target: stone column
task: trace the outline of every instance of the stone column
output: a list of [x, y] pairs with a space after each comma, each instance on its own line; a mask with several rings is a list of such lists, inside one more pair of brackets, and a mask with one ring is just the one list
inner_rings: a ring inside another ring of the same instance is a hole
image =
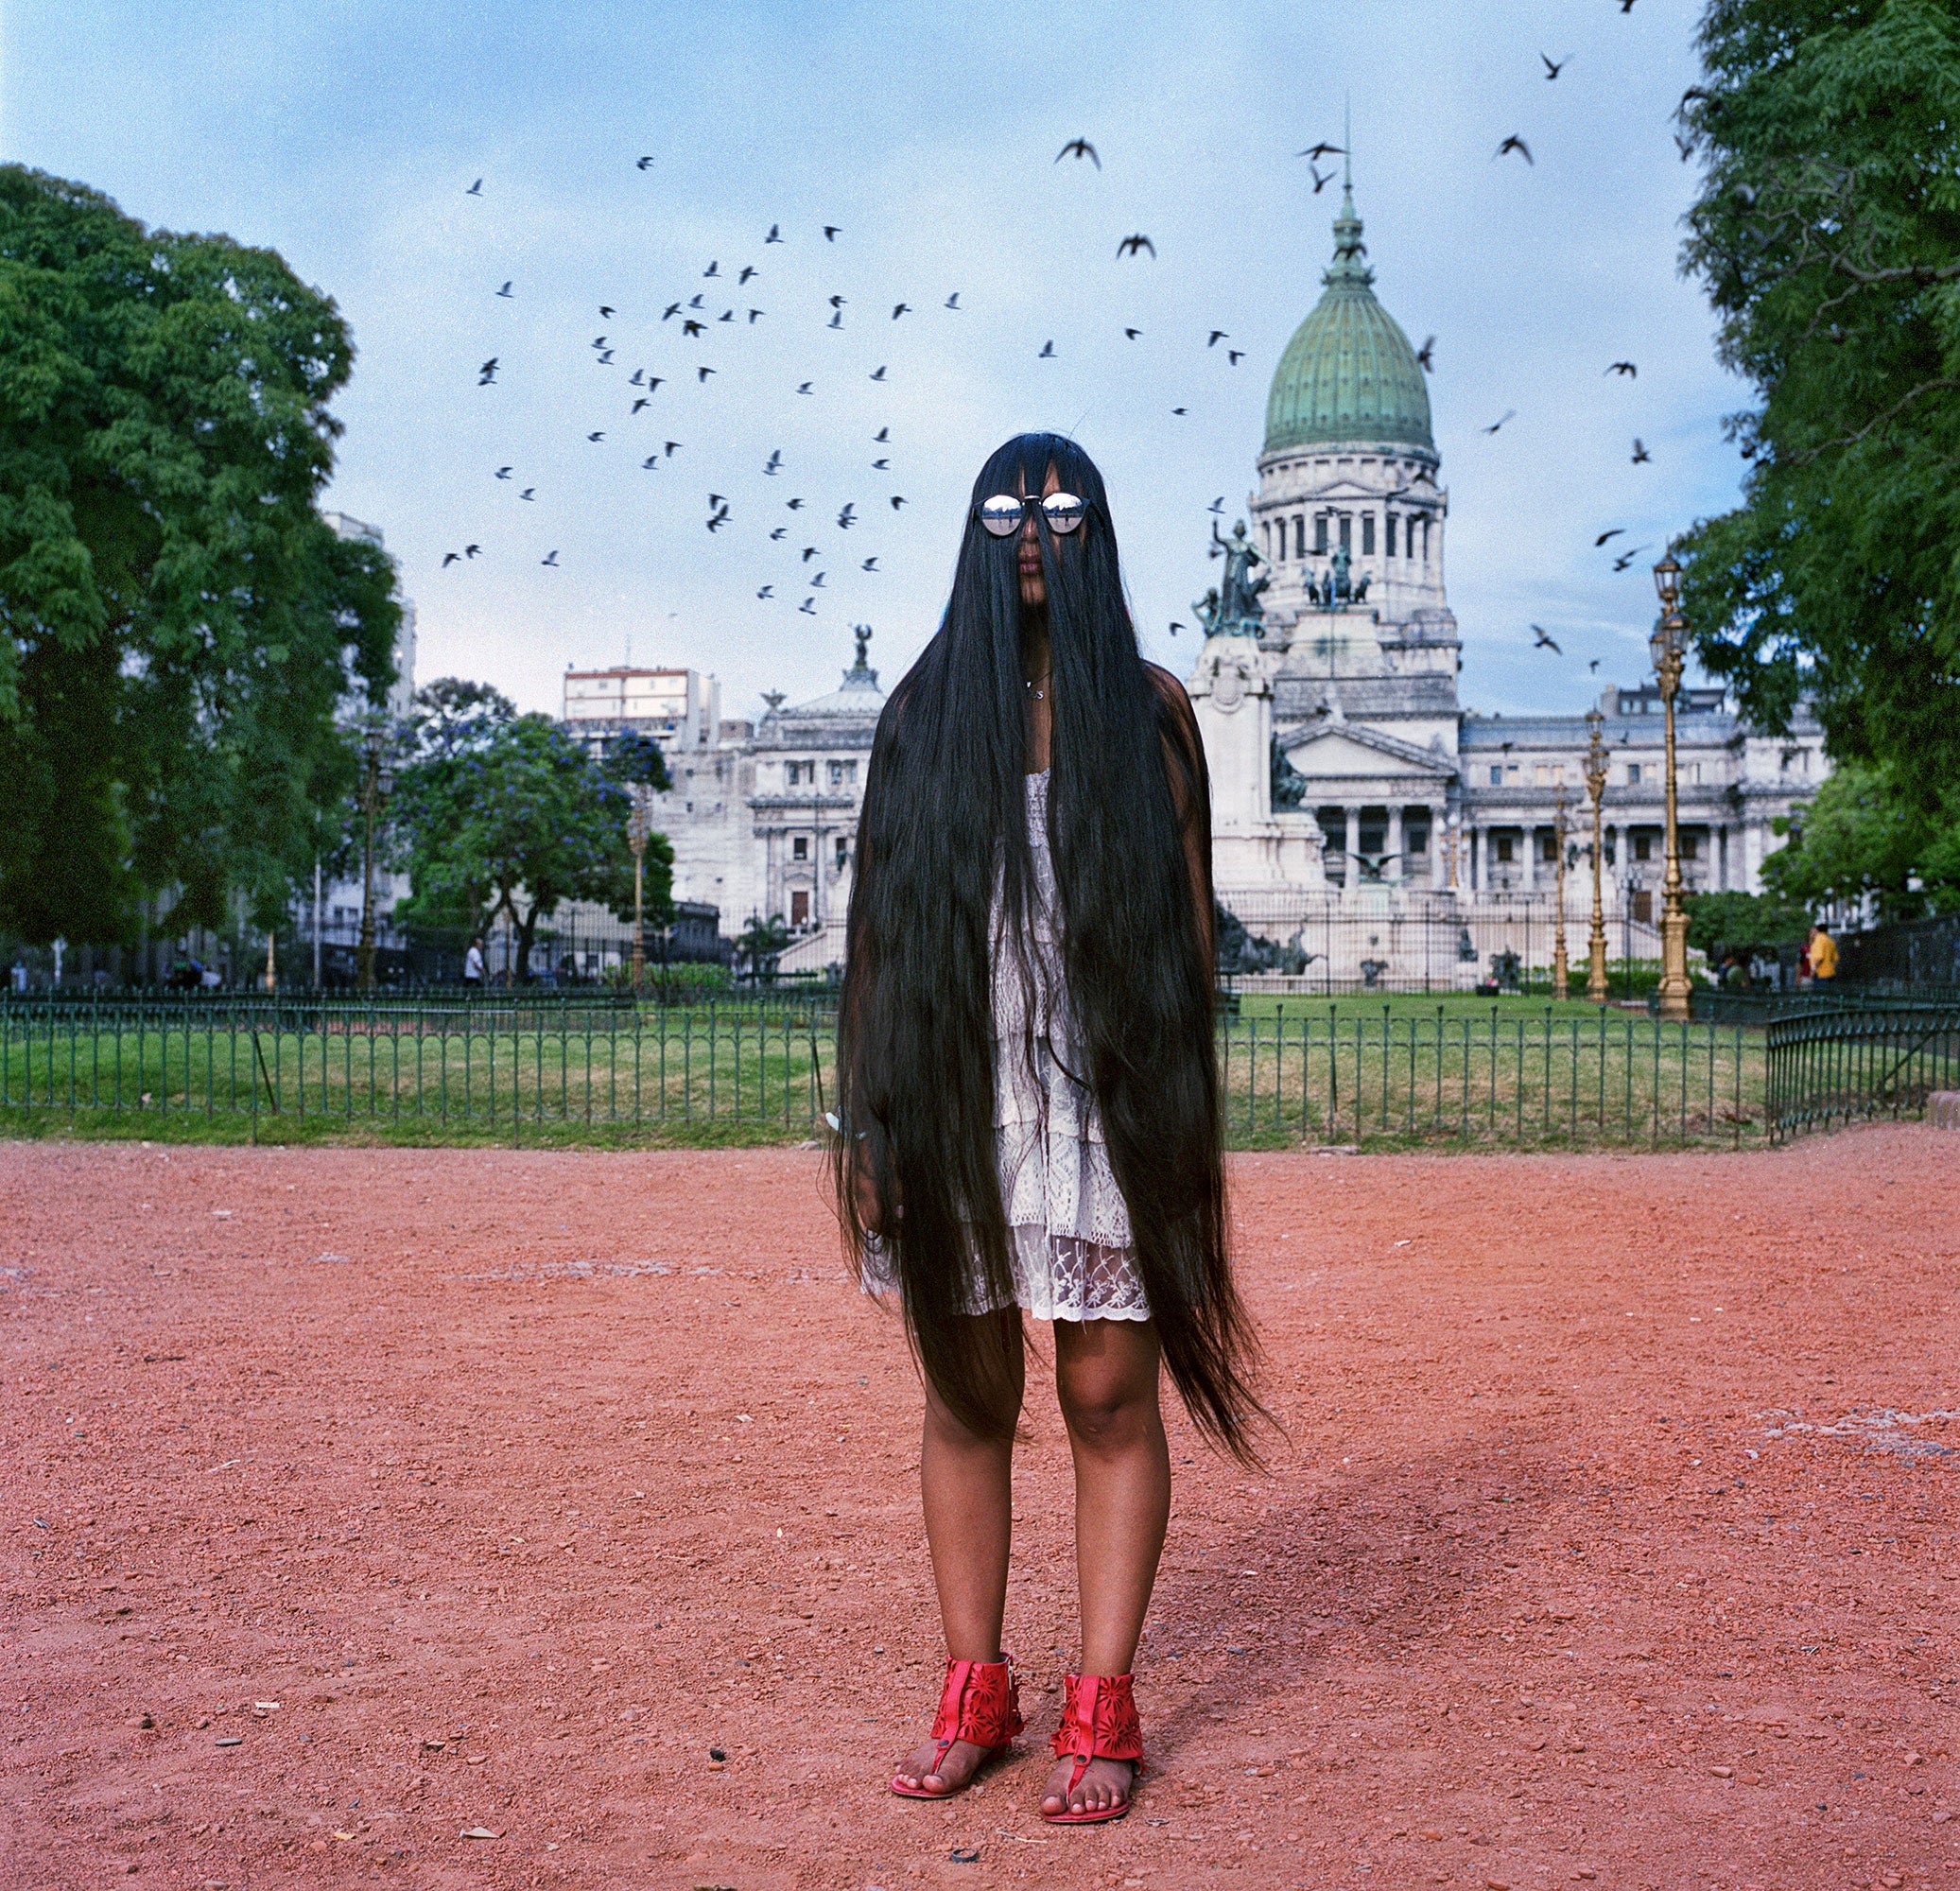
[[1404, 842], [1404, 809], [1398, 802], [1390, 806], [1388, 817], [1387, 850], [1393, 858], [1395, 877], [1397, 882], [1407, 879], [1406, 863], [1402, 857]]
[[1445, 807], [1432, 806], [1428, 809], [1430, 820], [1431, 882], [1432, 889], [1442, 890], [1448, 887], [1447, 831], [1447, 813]]
[[1350, 890], [1360, 883], [1358, 853], [1359, 843], [1359, 808], [1350, 804], [1344, 809], [1344, 845], [1346, 864], [1344, 885]]
[[1464, 829], [1464, 841], [1466, 857], [1466, 881], [1471, 893], [1483, 892], [1479, 841], [1481, 829], [1466, 824]]
[[1523, 871], [1523, 888], [1527, 893], [1535, 892], [1537, 832], [1536, 825], [1527, 819], [1522, 827]]

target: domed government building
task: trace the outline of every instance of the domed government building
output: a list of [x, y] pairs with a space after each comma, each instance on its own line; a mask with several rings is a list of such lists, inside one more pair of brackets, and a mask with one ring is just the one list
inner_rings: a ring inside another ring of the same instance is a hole
[[[1447, 492], [1433, 435], [1428, 373], [1403, 329], [1378, 299], [1351, 189], [1344, 195], [1320, 299], [1295, 330], [1272, 376], [1256, 489], [1229, 537], [1212, 527], [1213, 591], [1197, 606], [1206, 637], [1188, 683], [1211, 765], [1216, 886], [1276, 981], [1311, 989], [1447, 989], [1479, 983], [1514, 954], [1518, 969], [1543, 971], [1552, 963], [1557, 859], [1565, 852], [1568, 945], [1573, 965], [1584, 968], [1591, 887], [1585, 713], [1508, 717], [1467, 712], [1458, 700], [1463, 637], [1446, 593]], [[761, 718], [722, 721], [714, 679], [655, 671], [702, 711], [644, 725], [661, 737], [675, 781], [654, 816], [674, 842], [676, 897], [719, 909], [724, 937], [754, 916], [782, 916], [797, 936], [783, 968], [818, 970], [841, 962], [857, 820], [882, 692], [862, 626], [840, 689], [802, 705], [772, 698]], [[1771, 825], [1813, 793], [1826, 769], [1818, 727], [1801, 719], [1786, 738], [1755, 732], [1731, 712], [1722, 689], [1684, 687], [1676, 698], [1682, 866], [1690, 888], [1759, 890], [1762, 857], [1780, 842]], [[1663, 858], [1663, 719], [1657, 685], [1608, 685], [1598, 700], [1610, 763], [1602, 809], [1608, 956], [1656, 959]], [[626, 672], [605, 672], [604, 691], [630, 695]], [[633, 721], [598, 722], [583, 709], [594, 739]], [[567, 719], [581, 714], [567, 677]]]

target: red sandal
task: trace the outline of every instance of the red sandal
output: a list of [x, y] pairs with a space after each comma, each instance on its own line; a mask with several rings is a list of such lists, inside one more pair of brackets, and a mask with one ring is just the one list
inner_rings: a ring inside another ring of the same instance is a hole
[[[1065, 1801], [1077, 1789], [1092, 1759], [1103, 1759], [1132, 1763], [1138, 1775], [1144, 1770], [1140, 1725], [1134, 1699], [1132, 1675], [1089, 1676], [1066, 1674], [1063, 1718], [1051, 1741], [1056, 1758], [1072, 1756], [1077, 1761], [1063, 1797]], [[1042, 1813], [1045, 1822], [1072, 1825], [1108, 1822], [1125, 1816], [1133, 1802], [1127, 1794], [1119, 1803], [1105, 1810]]]
[[[986, 1762], [1002, 1755], [1024, 1727], [1011, 1657], [1003, 1655], [1000, 1660], [987, 1663], [949, 1659], [938, 1711], [930, 1733], [939, 1747], [931, 1770], [934, 1774], [956, 1741], [966, 1741], [987, 1749], [966, 1783], [971, 1784]], [[902, 1784], [895, 1775], [889, 1787], [897, 1796], [936, 1799], [951, 1797], [964, 1786], [936, 1793]]]

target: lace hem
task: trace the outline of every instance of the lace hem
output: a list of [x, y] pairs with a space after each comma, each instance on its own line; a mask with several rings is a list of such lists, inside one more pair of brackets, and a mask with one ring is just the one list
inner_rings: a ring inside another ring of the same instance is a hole
[[[1051, 1232], [1042, 1224], [1016, 1224], [1010, 1227], [1014, 1302], [1034, 1318], [1049, 1321], [1123, 1320], [1142, 1322], [1152, 1314], [1132, 1250]], [[870, 1294], [896, 1292], [896, 1269], [884, 1244], [874, 1238], [866, 1242], [860, 1285]], [[1009, 1303], [997, 1301], [968, 1306], [974, 1315], [997, 1310]]]

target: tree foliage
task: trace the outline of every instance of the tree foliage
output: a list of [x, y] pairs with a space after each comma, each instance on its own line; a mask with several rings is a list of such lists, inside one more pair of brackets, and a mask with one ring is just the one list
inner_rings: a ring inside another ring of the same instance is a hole
[[[538, 926], [565, 900], [593, 900], [630, 919], [633, 910], [633, 865], [626, 833], [634, 784], [668, 787], [667, 771], [656, 745], [622, 744], [618, 760], [596, 761], [562, 726], [542, 715], [516, 715], [512, 704], [490, 686], [443, 678], [418, 692], [410, 756], [399, 774], [391, 816], [407, 853], [413, 893], [395, 909], [398, 920], [479, 931], [502, 914], [516, 932], [519, 977], [529, 979], [529, 955]], [[646, 914], [657, 922], [670, 914], [672, 845], [658, 834], [650, 837], [645, 860]]]
[[1688, 612], [1703, 667], [1730, 683], [1750, 716], [1781, 730], [1801, 695], [1813, 697], [1835, 759], [1887, 764], [1886, 779], [1930, 808], [1936, 782], [1960, 769], [1960, 12], [1951, 0], [1709, 0], [1699, 34], [1707, 78], [1684, 98], [1680, 116], [1707, 163], [1683, 262], [1703, 279], [1720, 320], [1721, 358], [1756, 387], [1758, 404], [1728, 423], [1749, 464], [1743, 507], [1697, 526], [1683, 544]]
[[1851, 764], [1833, 772], [1797, 823], [1791, 824], [1789, 842], [1763, 861], [1763, 880], [1774, 894], [1814, 911], [1831, 903], [1854, 904], [1870, 896], [1882, 920], [1911, 919], [1934, 911], [1960, 911], [1960, 783], [1936, 784], [1931, 802], [1918, 787], [1904, 787], [1889, 767]]
[[1756, 894], [1736, 891], [1688, 893], [1683, 900], [1689, 916], [1688, 946], [1715, 961], [1730, 950], [1748, 955], [1803, 942], [1812, 919], [1809, 908], [1778, 893]]
[[11, 165], [0, 167], [0, 924], [31, 939], [107, 942], [128, 937], [139, 897], [174, 894], [177, 924], [223, 925], [241, 892], [263, 924], [278, 915], [294, 882], [310, 875], [319, 812], [346, 794], [356, 762], [333, 725], [337, 703], [357, 683], [377, 698], [390, 680], [397, 616], [391, 564], [378, 546], [338, 539], [316, 510], [338, 430], [326, 407], [352, 371], [352, 340], [331, 300], [300, 282], [278, 255], [218, 236], [150, 232], [90, 189]]

